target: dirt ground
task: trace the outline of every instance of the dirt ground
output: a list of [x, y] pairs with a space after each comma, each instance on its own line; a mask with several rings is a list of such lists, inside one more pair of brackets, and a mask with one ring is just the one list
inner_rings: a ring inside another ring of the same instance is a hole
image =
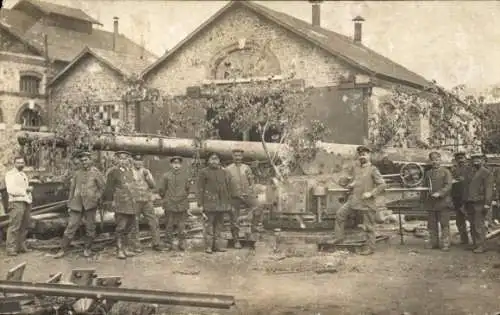
[[[3, 272], [24, 261], [28, 262], [24, 280], [45, 281], [51, 274], [61, 271], [68, 277], [72, 268], [96, 268], [99, 275], [123, 275], [123, 287], [160, 289], [172, 291], [220, 293], [235, 296], [237, 306], [230, 310], [205, 310], [176, 307], [162, 308], [162, 314], [291, 314], [352, 315], [373, 314], [387, 315], [406, 314], [463, 315], [467, 314], [492, 315], [500, 311], [500, 255], [496, 250], [496, 243], [492, 242], [487, 253], [479, 255], [455, 246], [447, 253], [436, 250], [425, 250], [423, 240], [410, 235], [405, 237], [406, 244], [401, 246], [396, 232], [380, 232], [392, 235], [389, 243], [379, 243], [375, 255], [367, 257], [345, 252], [327, 253], [318, 253], [315, 244], [311, 244], [302, 239], [299, 232], [283, 232], [278, 254], [273, 251], [274, 238], [270, 233], [263, 236], [255, 251], [245, 249], [212, 255], [193, 250], [185, 253], [153, 253], [149, 250], [139, 256], [123, 261], [114, 258], [112, 248], [107, 248], [91, 259], [83, 258], [77, 253], [59, 261], [47, 257], [47, 253], [38, 251], [11, 258], [0, 252], [0, 267]], [[334, 267], [338, 272], [320, 274], [315, 272], [325, 266]]]

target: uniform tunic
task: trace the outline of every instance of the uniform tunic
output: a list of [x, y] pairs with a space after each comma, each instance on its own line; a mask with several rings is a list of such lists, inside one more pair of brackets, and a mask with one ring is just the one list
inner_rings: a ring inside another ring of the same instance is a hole
[[231, 177], [227, 171], [219, 167], [215, 168], [208, 167], [201, 170], [200, 172], [198, 184], [198, 203], [203, 207], [205, 212], [223, 212], [231, 210], [231, 204], [233, 193], [233, 189]]
[[114, 209], [115, 213], [132, 214], [136, 214], [136, 209], [134, 191], [134, 179], [132, 171], [130, 169], [122, 167], [114, 166], [108, 171], [107, 176], [106, 187], [103, 196], [103, 200], [114, 203]]
[[163, 200], [163, 205], [166, 212], [184, 212], [188, 210], [189, 206], [188, 197], [192, 180], [188, 171], [183, 169], [171, 170], [164, 174], [158, 186], [158, 191]]

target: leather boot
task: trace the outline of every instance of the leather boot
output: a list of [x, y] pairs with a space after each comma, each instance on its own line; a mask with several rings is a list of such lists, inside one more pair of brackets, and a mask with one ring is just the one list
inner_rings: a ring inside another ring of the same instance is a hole
[[135, 255], [133, 251], [128, 250], [129, 246], [129, 241], [128, 237], [125, 237], [123, 243], [123, 250], [126, 257], [134, 257]]
[[235, 250], [236, 249], [241, 249], [242, 247], [242, 246], [239, 240], [239, 234], [238, 230], [233, 230], [231, 234], [232, 234], [232, 236]]
[[120, 237], [118, 237], [116, 241], [117, 243], [117, 258], [120, 259], [126, 259], [127, 257], [126, 252], [125, 254], [123, 243], [123, 239]]
[[178, 239], [178, 246], [177, 246], [179, 251], [185, 251], [185, 239], [182, 237]]
[[61, 248], [60, 249], [54, 256], [55, 259], [59, 259], [65, 256], [70, 245], [71, 241], [68, 237], [64, 236], [63, 237], [61, 244]]
[[86, 257], [91, 257], [92, 255], [92, 249], [91, 251], [93, 240], [91, 238], [87, 238], [87, 239], [84, 246], [83, 256]]

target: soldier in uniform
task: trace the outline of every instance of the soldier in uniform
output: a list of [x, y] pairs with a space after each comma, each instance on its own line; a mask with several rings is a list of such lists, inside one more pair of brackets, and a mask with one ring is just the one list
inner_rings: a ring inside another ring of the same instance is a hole
[[91, 156], [90, 152], [82, 152], [78, 155], [81, 167], [76, 171], [71, 181], [68, 203], [69, 213], [68, 225], [64, 233], [61, 245], [61, 248], [54, 258], [62, 258], [66, 253], [76, 233], [83, 221], [85, 225], [86, 235], [86, 239], [84, 249], [84, 257], [91, 257], [91, 247], [96, 235], [96, 226], [95, 221], [97, 209], [100, 204], [101, 199], [105, 186], [104, 176], [96, 167], [92, 166]]
[[142, 155], [137, 154], [133, 156], [133, 166], [132, 170], [135, 181], [135, 190], [134, 188], [136, 207], [137, 205], [137, 219], [131, 233], [134, 245], [133, 247], [135, 252], [139, 253], [143, 252], [139, 238], [139, 221], [141, 214], [146, 218], [152, 234], [152, 249], [156, 251], [162, 251], [163, 249], [160, 238], [160, 229], [158, 219], [155, 214], [153, 202], [153, 191], [156, 187], [154, 179], [150, 171], [144, 167], [143, 159]]
[[175, 228], [177, 229], [178, 243], [178, 248], [181, 252], [185, 250], [185, 226], [189, 208], [188, 196], [192, 182], [191, 177], [187, 170], [182, 167], [182, 158], [178, 156], [170, 158], [171, 169], [164, 174], [159, 184], [158, 191], [159, 195], [163, 198], [163, 205], [165, 213], [166, 225], [166, 238], [171, 250], [173, 247], [173, 236]]
[[134, 177], [130, 165], [130, 153], [123, 151], [119, 151], [115, 153], [117, 165], [108, 170], [105, 189], [103, 196], [104, 205], [106, 209], [114, 209], [115, 215], [116, 229], [115, 227], [117, 251], [117, 258], [122, 259], [134, 256], [133, 253], [127, 250], [128, 241], [131, 240], [131, 233], [137, 221], [137, 216], [136, 203], [134, 197]]
[[228, 172], [221, 167], [219, 157], [217, 153], [211, 153], [208, 158], [208, 166], [200, 171], [198, 183], [198, 206], [201, 207], [206, 218], [204, 226], [206, 249], [206, 253], [219, 252], [226, 251], [220, 246], [219, 242], [224, 225], [224, 214], [231, 212], [232, 200], [232, 185], [231, 178]]
[[451, 192], [453, 181], [451, 173], [446, 167], [441, 166], [441, 153], [433, 151], [429, 155], [429, 159], [432, 166], [431, 169], [427, 170], [424, 176], [424, 183], [430, 183], [432, 190], [429, 194], [421, 195], [425, 198], [424, 203], [428, 212], [428, 221], [429, 241], [426, 245], [427, 248], [432, 249], [440, 248], [439, 239], [439, 226], [441, 227], [442, 235], [442, 245], [441, 249], [444, 251], [449, 251], [450, 243], [450, 231], [449, 226], [452, 203], [451, 202]]
[[240, 249], [241, 245], [239, 241], [239, 223], [240, 211], [245, 208], [249, 208], [252, 219], [251, 224], [251, 229], [252, 233], [256, 233], [260, 222], [261, 214], [261, 210], [259, 206], [257, 198], [253, 190], [254, 180], [254, 176], [249, 166], [242, 163], [244, 150], [237, 148], [233, 150], [233, 163], [226, 167], [226, 169], [231, 176], [231, 181], [233, 185], [233, 194], [232, 198], [233, 202], [233, 208], [230, 214], [231, 232], [234, 242], [234, 246], [236, 249]]
[[472, 166], [466, 180], [465, 194], [464, 198], [465, 202], [465, 207], [471, 228], [472, 244], [473, 253], [481, 253], [485, 252], [484, 244], [486, 235], [485, 218], [489, 210], [492, 201], [493, 187], [493, 179], [490, 171], [483, 166], [483, 154], [479, 153], [475, 153], [471, 155], [472, 162]]
[[452, 175], [455, 182], [453, 184], [451, 193], [453, 204], [454, 209], [456, 216], [456, 224], [460, 237], [461, 244], [468, 245], [469, 241], [466, 222], [466, 212], [464, 207], [465, 179], [467, 175], [469, 166], [466, 160], [466, 156], [464, 152], [457, 152], [454, 156], [455, 160], [455, 164], [452, 170]]
[[386, 189], [386, 184], [382, 176], [376, 166], [372, 165], [370, 161], [370, 154], [371, 150], [365, 146], [359, 146], [357, 149], [358, 158], [357, 162], [350, 171], [348, 180], [351, 182], [348, 186], [351, 190], [350, 194], [346, 203], [337, 211], [335, 221], [335, 237], [334, 244], [340, 244], [344, 239], [344, 228], [346, 219], [354, 210], [359, 211], [363, 214], [363, 222], [367, 236], [367, 247], [359, 254], [366, 255], [370, 255], [374, 253], [376, 239], [375, 230], [375, 226], [376, 211], [377, 207], [375, 198]]

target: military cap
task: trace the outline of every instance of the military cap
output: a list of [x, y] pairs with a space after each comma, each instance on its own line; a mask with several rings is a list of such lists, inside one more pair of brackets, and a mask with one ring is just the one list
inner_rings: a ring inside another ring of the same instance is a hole
[[133, 159], [137, 161], [141, 161], [143, 159], [143, 155], [139, 154], [134, 154], [132, 157]]
[[358, 146], [356, 150], [358, 154], [363, 153], [369, 153], [372, 151], [366, 146], [361, 145], [363, 146]]
[[76, 157], [80, 159], [86, 157], [90, 157], [91, 155], [92, 154], [88, 151], [80, 151], [77, 155]]
[[454, 153], [454, 157], [465, 157], [466, 155], [466, 153], [462, 151], [459, 151]]
[[131, 154], [129, 152], [125, 151], [117, 151], [116, 153], [115, 151], [115, 156], [120, 157], [124, 156], [129, 157]]
[[441, 157], [441, 153], [437, 151], [431, 151], [428, 156], [430, 160], [432, 157], [433, 156]]
[[483, 153], [479, 152], [475, 152], [471, 153], [470, 157], [473, 158], [483, 158], [486, 156]]
[[237, 153], [238, 152], [242, 153], [245, 151], [241, 148], [238, 147], [233, 149], [232, 150], [233, 153]]
[[179, 161], [177, 162], [182, 163], [183, 160], [182, 157], [178, 156], [174, 156], [170, 158], [170, 162], [172, 163], [176, 161]]
[[216, 152], [208, 152], [207, 157], [208, 158], [209, 158], [215, 155], [215, 156], [220, 157], [218, 153]]

